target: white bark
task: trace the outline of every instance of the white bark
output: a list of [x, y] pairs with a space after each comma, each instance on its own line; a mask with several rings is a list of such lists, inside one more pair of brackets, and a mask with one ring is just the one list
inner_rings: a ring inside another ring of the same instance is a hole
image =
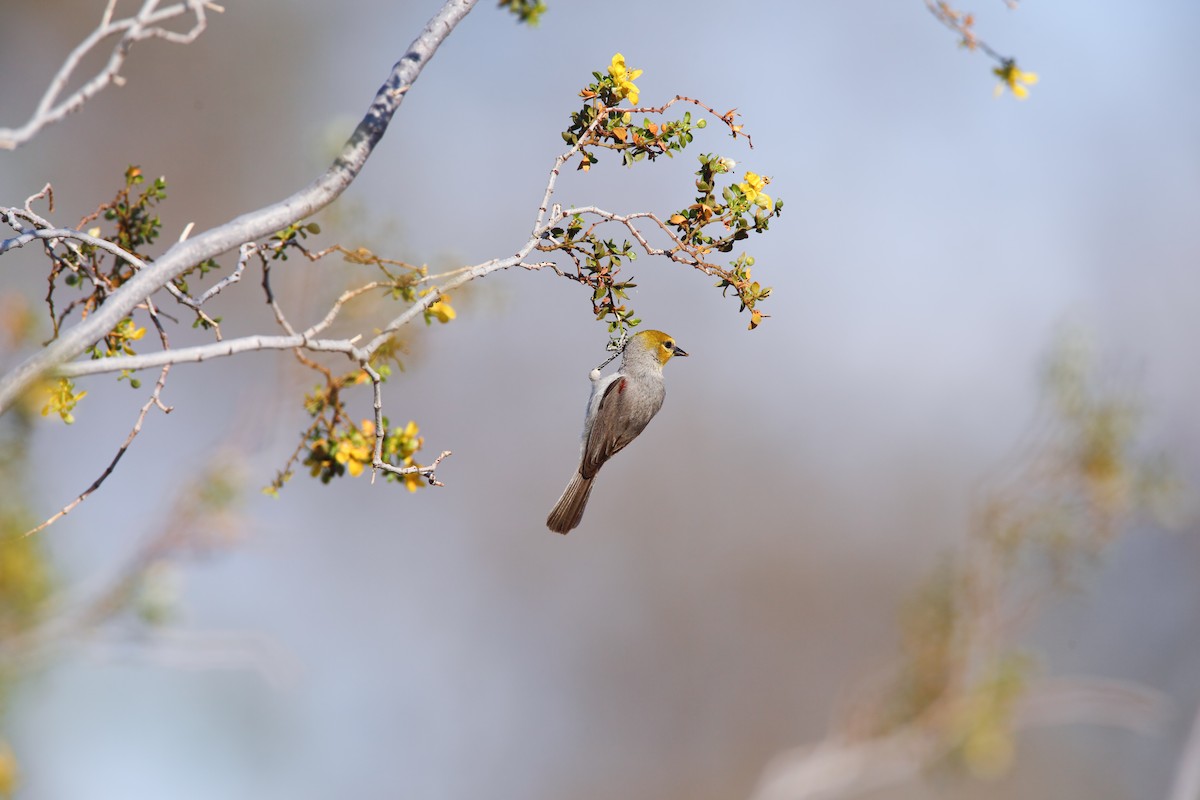
[[471, 11], [477, 0], [448, 0], [427, 24], [393, 68], [356, 129], [330, 167], [307, 186], [274, 204], [252, 211], [177, 244], [115, 291], [97, 310], [0, 379], [0, 413], [4, 412], [39, 376], [73, 358], [110, 331], [141, 302], [203, 260], [221, 255], [247, 242], [259, 239], [310, 216], [336, 199], [358, 175], [409, 90], [440, 45], [464, 16]]

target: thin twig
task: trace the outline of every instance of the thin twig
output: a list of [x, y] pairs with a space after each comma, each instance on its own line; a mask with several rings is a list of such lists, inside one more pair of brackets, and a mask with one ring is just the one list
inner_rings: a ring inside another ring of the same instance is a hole
[[[1010, 60], [998, 53], [985, 42], [977, 37], [973, 29], [973, 16], [953, 9], [946, 0], [924, 0], [926, 7], [934, 17], [946, 27], [959, 35], [961, 44], [969, 50], [979, 50], [1002, 64]], [[1015, 7], [1015, 3], [1010, 0], [1006, 0], [1006, 4], [1011, 8]]]
[[472, 10], [478, 0], [447, 0], [392, 68], [357, 127], [331, 165], [310, 184], [287, 197], [173, 245], [156, 261], [154, 270], [140, 270], [113, 292], [100, 307], [0, 378], [0, 413], [8, 409], [40, 376], [80, 354], [106, 334], [146, 298], [193, 267], [248, 242], [261, 239], [311, 215], [335, 200], [356, 179], [407, 94], [396, 90], [411, 85], [455, 26]]
[[[98, 489], [112, 473], [141, 430], [147, 414], [152, 407], [156, 407], [168, 415], [174, 408], [162, 404], [161, 397], [171, 365], [166, 363], [162, 368], [150, 397], [141, 408], [132, 428], [108, 465], [92, 484], [59, 511], [35, 527], [23, 533], [22, 538], [35, 534], [47, 528], [72, 511]], [[149, 310], [152, 321], [158, 331], [164, 351], [169, 350], [169, 339], [152, 305]]]
[[[190, 44], [207, 29], [207, 11], [221, 12], [224, 8], [204, 0], [189, 0], [159, 9], [159, 0], [146, 0], [136, 15], [113, 21], [113, 15], [117, 0], [109, 0], [98, 26], [69, 54], [48, 86], [36, 109], [28, 121], [18, 129], [0, 128], [0, 149], [12, 150], [30, 141], [46, 126], [58, 122], [69, 114], [80, 109], [86, 102], [111, 84], [123, 85], [124, 80], [119, 73], [133, 44], [144, 39], [157, 38], [177, 44]], [[89, 53], [105, 40], [117, 34], [121, 34], [105, 66], [74, 93], [60, 100], [59, 96], [69, 83], [74, 72]], [[165, 22], [188, 13], [194, 16], [193, 26], [183, 33], [160, 27]]]

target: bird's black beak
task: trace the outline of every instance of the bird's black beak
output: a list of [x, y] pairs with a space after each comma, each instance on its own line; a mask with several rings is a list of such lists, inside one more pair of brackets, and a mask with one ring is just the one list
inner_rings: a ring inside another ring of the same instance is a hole
[[678, 346], [675, 346], [672, 348], [674, 356], [681, 356], [685, 357], [689, 354]]

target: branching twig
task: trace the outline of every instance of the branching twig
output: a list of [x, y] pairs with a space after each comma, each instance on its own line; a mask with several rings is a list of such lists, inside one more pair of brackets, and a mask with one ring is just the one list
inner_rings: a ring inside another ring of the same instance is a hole
[[[648, 255], [665, 257], [678, 263], [697, 268], [709, 275], [716, 275], [723, 271], [719, 266], [702, 260], [687, 250], [685, 245], [673, 231], [653, 212], [639, 212], [623, 215], [608, 211], [595, 206], [586, 206], [565, 209], [553, 224], [576, 215], [593, 215], [604, 221], [617, 223], [626, 227]], [[671, 239], [675, 246], [668, 250], [652, 246], [634, 222], [640, 219], [647, 219], [653, 222]]]
[[[956, 10], [943, 0], [924, 0], [926, 7], [935, 18], [945, 26], [959, 35], [961, 45], [970, 50], [979, 50], [1000, 63], [1009, 61], [976, 35], [974, 31], [974, 16]], [[1014, 0], [1004, 0], [1010, 8], [1015, 6]]]
[[[589, 140], [594, 133], [601, 128], [610, 114], [641, 113], [650, 113], [661, 114], [677, 103], [691, 103], [710, 112], [729, 128], [734, 138], [743, 137], [753, 149], [751, 137], [742, 130], [742, 126], [734, 123], [736, 109], [732, 109], [724, 114], [720, 114], [701, 101], [681, 95], [677, 95], [660, 106], [647, 106], [628, 109], [615, 106], [602, 108], [594, 120], [583, 130], [575, 144], [556, 158], [551, 170], [545, 191], [537, 213], [531, 234], [531, 238], [537, 239], [555, 223], [546, 223], [546, 216], [550, 209], [550, 201], [553, 196], [562, 167], [585, 147], [598, 144]], [[552, 217], [563, 219], [559, 209], [555, 207]]]
[[[26, 537], [40, 532], [71, 512], [101, 486], [114, 470], [142, 428], [145, 419], [151, 407], [157, 407], [167, 415], [174, 409], [163, 404], [160, 398], [172, 365], [168, 364], [163, 366], [150, 397], [141, 408], [134, 425], [110, 462], [97, 479], [85, 490], [59, 511], [35, 527], [25, 532], [21, 537]], [[147, 306], [152, 321], [158, 332], [164, 351], [169, 350], [169, 338], [152, 304], [147, 300]]]
[[301, 348], [309, 351], [342, 353], [357, 363], [368, 359], [402, 327], [437, 302], [440, 296], [472, 280], [498, 270], [518, 265], [532, 267], [522, 261], [534, 247], [532, 241], [519, 253], [509, 258], [497, 259], [465, 269], [424, 295], [391, 321], [364, 347], [355, 346], [355, 339], [312, 339], [305, 332], [281, 336], [255, 335], [166, 351], [77, 362], [63, 365], [54, 370], [57, 375], [71, 377], [148, 369], [168, 364], [195, 363], [247, 352]]
[[323, 319], [306, 329], [302, 335], [306, 338], [310, 338], [319, 334], [332, 324], [346, 303], [372, 290], [391, 286], [391, 282], [381, 281], [373, 281], [345, 292], [337, 298]]
[[[258, 251], [258, 247], [253, 243], [244, 243], [239, 249], [239, 258], [234, 272], [220, 280], [206, 291], [198, 298], [194, 298], [181, 289], [173, 282], [169, 282], [164, 286], [176, 300], [194, 311], [199, 319], [214, 330], [217, 341], [223, 340], [219, 322], [208, 315], [201, 307], [205, 303], [229, 286], [240, 281], [245, 269], [246, 263], [251, 255]], [[186, 238], [191, 226], [189, 226], [179, 240], [182, 241]]]
[[[50, 227], [30, 228], [21, 227], [17, 236], [0, 241], [0, 255], [38, 240], [44, 240], [51, 246], [63, 240], [77, 240], [106, 251], [129, 263], [137, 269], [142, 270], [146, 265], [141, 259], [108, 240], [80, 231], [68, 228], [54, 228]], [[15, 228], [19, 225], [19, 212], [12, 208], [0, 208], [0, 220]]]
[[[587, 126], [577, 143], [555, 158], [529, 240], [512, 256], [429, 276], [424, 268], [336, 245], [317, 252], [308, 251], [300, 240], [317, 228], [295, 224], [334, 197], [353, 179], [422, 66], [455, 22], [469, 11], [475, 0], [450, 0], [397, 66], [337, 162], [312, 186], [281, 203], [243, 217], [189, 240], [186, 233], [148, 270], [144, 261], [111, 243], [82, 232], [56, 228], [30, 211], [0, 209], [18, 235], [0, 242], [0, 254], [38, 239], [51, 247], [74, 239], [123, 259], [133, 267], [132, 275], [119, 286], [103, 284], [102, 302], [87, 305], [85, 319], [0, 383], [0, 409], [29, 371], [51, 366], [58, 376], [75, 377], [116, 372], [127, 373], [255, 351], [291, 349], [303, 364], [322, 372], [336, 403], [336, 392], [344, 380], [305, 354], [342, 353], [373, 381], [375, 393], [375, 446], [372, 461], [373, 479], [380, 470], [400, 476], [419, 475], [437, 486], [436, 467], [450, 452], [445, 450], [430, 466], [395, 466], [382, 457], [386, 430], [382, 416], [381, 377], [370, 362], [410, 322], [425, 315], [452, 290], [476, 278], [514, 266], [529, 270], [545, 268], [569, 278], [554, 262], [526, 260], [536, 250], [547, 252], [563, 249], [578, 263], [578, 255], [550, 239], [548, 231], [569, 217], [586, 215], [595, 219], [587, 235], [608, 222], [624, 226], [647, 254], [664, 257], [711, 275], [729, 276], [728, 271], [702, 258], [710, 250], [686, 242], [656, 215], [645, 211], [622, 215], [591, 206], [563, 210], [558, 204], [550, 206], [562, 165], [596, 142], [596, 133], [611, 114], [644, 113], [661, 114], [677, 103], [691, 103], [714, 115], [729, 128], [733, 137], [750, 139], [735, 122], [735, 111], [720, 114], [701, 101], [679, 95], [661, 105], [626, 109], [607, 107]], [[91, 329], [106, 333], [98, 321], [136, 298], [137, 286], [148, 300], [163, 287], [216, 331], [217, 342], [152, 353], [124, 355], [57, 365], [60, 354], [73, 355], [76, 341]], [[271, 267], [275, 258], [283, 258], [285, 248], [296, 249], [312, 262], [338, 251], [350, 262], [375, 265], [391, 280], [372, 281], [341, 293], [322, 318], [303, 330], [292, 324], [271, 288]], [[248, 259], [257, 254], [263, 267], [262, 286], [269, 306], [284, 335], [251, 335], [227, 341], [201, 307], [224, 289], [242, 279]], [[362, 345], [362, 335], [336, 339], [316, 338], [330, 328], [347, 303], [375, 289], [389, 289], [412, 302]], [[240, 248], [236, 270], [196, 298], [174, 283], [184, 273], [234, 245]], [[648, 219], [668, 237], [669, 247], [653, 246], [636, 222]], [[74, 261], [87, 265], [88, 260], [79, 256], [64, 267], [79, 270]], [[389, 265], [413, 271], [401, 276], [388, 269]], [[66, 513], [95, 488], [91, 488], [61, 513]], [[62, 319], [76, 307], [72, 305], [63, 312]]]
[[[45, 126], [55, 123], [80, 108], [90, 99], [112, 83], [123, 86], [124, 80], [119, 73], [133, 44], [144, 39], [159, 38], [177, 44], [190, 44], [207, 28], [207, 11], [223, 12], [222, 7], [205, 0], [188, 0], [159, 9], [160, 0], [146, 0], [136, 15], [118, 20], [113, 19], [117, 0], [108, 0], [100, 23], [68, 56], [51, 82], [30, 119], [18, 129], [0, 128], [0, 149], [11, 150], [30, 141]], [[59, 99], [75, 71], [86, 56], [106, 39], [120, 33], [120, 37], [104, 67], [77, 91], [65, 98]], [[189, 13], [195, 17], [192, 27], [184, 33], [161, 27], [163, 23]]]
[[108, 333], [145, 299], [195, 266], [243, 244], [266, 237], [313, 214], [337, 198], [358, 175], [411, 86], [440, 45], [458, 23], [473, 8], [477, 0], [448, 0], [411, 44], [406, 54], [397, 62], [358, 126], [329, 168], [311, 184], [280, 201], [237, 218], [172, 246], [156, 261], [154, 270], [139, 269], [132, 277], [106, 298], [103, 304], [52, 342], [0, 379], [0, 413], [9, 409], [18, 396], [43, 374], [79, 354]]
[[372, 462], [372, 484], [378, 472], [382, 470], [400, 476], [412, 474], [419, 474], [426, 479], [431, 486], [445, 486], [436, 477], [436, 471], [441, 462], [453, 453], [445, 449], [430, 465], [424, 466], [397, 467], [382, 459], [382, 449], [386, 434], [382, 413], [382, 377], [365, 359], [360, 365], [370, 378], [373, 385], [373, 399], [375, 439]]
[[86, 489], [59, 511], [35, 527], [25, 532], [22, 536], [28, 536], [40, 532], [68, 514], [98, 489], [111, 474], [140, 431], [147, 414], [152, 407], [157, 406], [167, 414], [173, 408], [162, 405], [160, 396], [171, 366], [168, 364], [163, 366], [151, 396], [141, 408], [133, 427], [111, 461], [99, 477]]

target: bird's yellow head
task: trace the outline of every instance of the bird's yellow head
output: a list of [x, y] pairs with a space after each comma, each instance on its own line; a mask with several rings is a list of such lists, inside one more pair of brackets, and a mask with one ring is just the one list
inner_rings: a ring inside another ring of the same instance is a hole
[[656, 358], [659, 364], [663, 365], [673, 357], [678, 356], [685, 356], [689, 355], [677, 345], [674, 338], [661, 331], [653, 330], [646, 330], [635, 334], [627, 344], [627, 348], [638, 348]]

